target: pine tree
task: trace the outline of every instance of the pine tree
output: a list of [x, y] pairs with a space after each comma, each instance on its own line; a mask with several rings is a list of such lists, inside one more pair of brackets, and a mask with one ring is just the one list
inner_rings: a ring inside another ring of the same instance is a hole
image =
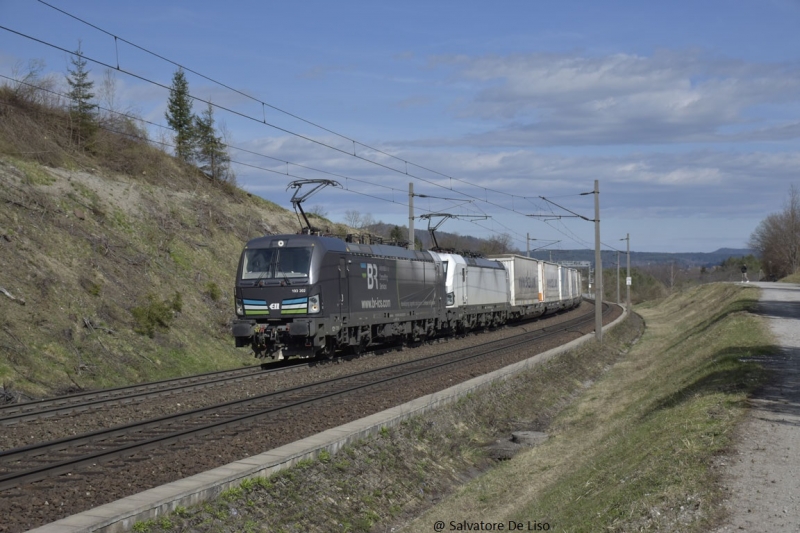
[[407, 231], [405, 232], [398, 226], [395, 225], [390, 233], [390, 240], [394, 242], [402, 242], [406, 239]]
[[212, 179], [218, 181], [227, 181], [230, 164], [230, 158], [221, 137], [217, 136], [214, 121], [212, 106], [210, 102], [201, 117], [195, 117], [194, 129], [196, 137], [196, 149], [195, 158], [199, 168]]
[[188, 83], [181, 68], [174, 75], [168, 103], [168, 108], [165, 115], [168, 124], [175, 132], [175, 146], [176, 156], [186, 162], [191, 162], [195, 151], [196, 137], [195, 126], [196, 118], [192, 112], [192, 100], [189, 94]]
[[87, 61], [83, 58], [80, 43], [71, 60], [74, 69], [68, 69], [67, 82], [70, 88], [68, 95], [70, 100], [69, 107], [73, 137], [80, 146], [84, 147], [91, 142], [98, 129], [96, 113], [97, 105], [91, 102], [95, 96], [93, 92], [94, 82], [88, 79], [89, 72], [86, 68]]

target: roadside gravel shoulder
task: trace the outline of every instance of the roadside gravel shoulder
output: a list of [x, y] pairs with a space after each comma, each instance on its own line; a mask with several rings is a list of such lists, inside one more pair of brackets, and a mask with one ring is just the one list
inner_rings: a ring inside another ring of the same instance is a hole
[[763, 363], [771, 373], [770, 381], [750, 399], [751, 409], [737, 433], [737, 440], [725, 466], [724, 489], [728, 494], [724, 502], [729, 512], [729, 521], [714, 533], [746, 532], [796, 532], [800, 530], [800, 463], [797, 453], [800, 448], [800, 285], [779, 283], [755, 283], [761, 290], [759, 302], [759, 313], [764, 316], [781, 349]]

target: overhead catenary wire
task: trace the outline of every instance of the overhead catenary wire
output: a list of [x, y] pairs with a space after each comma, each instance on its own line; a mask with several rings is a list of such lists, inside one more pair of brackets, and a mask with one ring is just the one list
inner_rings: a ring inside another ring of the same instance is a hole
[[[484, 202], [499, 208], [519, 214], [521, 213], [495, 202], [490, 202], [479, 197], [434, 182], [413, 174], [408, 174], [390, 166], [347, 151], [307, 136], [268, 122], [263, 122], [254, 117], [194, 95], [187, 95], [194, 101], [201, 102], [240, 117], [275, 129], [282, 132], [310, 142], [393, 172], [397, 172], [419, 180], [433, 186], [453, 191], [468, 198]], [[5, 27], [0, 24], [0, 29], [16, 34], [69, 54], [75, 55], [75, 52], [59, 46]], [[119, 67], [118, 71], [150, 84], [169, 90], [169, 86], [123, 69]], [[106, 63], [85, 54], [80, 55], [86, 60], [108, 68], [116, 68]], [[378, 152], [382, 152], [367, 145], [353, 141], [355, 143]], [[458, 179], [438, 173], [451, 179]], [[418, 165], [411, 164], [420, 168], [425, 168]]]
[[[490, 202], [479, 197], [467, 194], [420, 177], [408, 173], [408, 176], [427, 183], [431, 185], [453, 191], [463, 195], [468, 198], [519, 214], [523, 213], [494, 202]], [[405, 192], [398, 189], [355, 178], [345, 176], [327, 171], [305, 167], [315, 171], [324, 173], [330, 175], [361, 182], [372, 186], [390, 189], [395, 192]], [[192, 95], [189, 95], [193, 100], [205, 103], [240, 116], [253, 120], [253, 118], [225, 107]], [[282, 172], [238, 161], [233, 160], [230, 162], [235, 163], [255, 169], [262, 170], [291, 177], [299, 177], [286, 172]], [[166, 89], [171, 89], [167, 86], [162, 84], [127, 71], [121, 68], [119, 71], [144, 81]], [[23, 34], [10, 30], [24, 37], [27, 37], [41, 43], [55, 48], [66, 53], [75, 54], [74, 52]], [[374, 164], [391, 171], [398, 172], [398, 170], [386, 165], [355, 155], [355, 157], [369, 163]], [[311, 140], [310, 138], [270, 124], [266, 124], [279, 130], [302, 138]], [[256, 155], [289, 164], [296, 164], [281, 159], [250, 151], [250, 153]], [[105, 67], [111, 68], [111, 66], [103, 62], [82, 54], [83, 58]], [[162, 128], [170, 129], [165, 126], [128, 115], [128, 117], [145, 122], [151, 125]], [[318, 141], [314, 142], [338, 151], [347, 155], [352, 155], [347, 152]], [[516, 234], [521, 238], [525, 238], [522, 234], [518, 233], [507, 226], [501, 225], [506, 229]], [[389, 202], [401, 205], [408, 205], [395, 201]], [[239, 147], [230, 147], [239, 150], [248, 151]], [[488, 231], [494, 231], [489, 228], [479, 226]], [[0, 29], [8, 29], [1, 25]], [[304, 165], [297, 164], [299, 167]]]
[[[349, 181], [360, 183], [373, 187], [385, 189], [394, 192], [405, 194], [406, 190], [363, 180], [357, 178], [316, 168], [229, 144], [223, 143], [224, 148], [238, 150], [251, 155], [275, 161], [287, 165], [287, 170], [277, 170], [230, 158], [230, 163], [270, 173], [303, 180], [303, 176], [288, 172], [288, 164], [311, 171], [318, 172], [345, 180], [346, 185], [343, 190], [368, 198], [408, 207], [408, 203], [389, 199], [360, 191], [349, 186]], [[130, 114], [96, 105], [98, 110], [154, 127], [175, 132], [173, 128]], [[167, 148], [174, 149], [175, 145], [167, 142], [155, 140], [148, 137], [99, 125], [103, 130], [155, 144]], [[66, 99], [72, 99], [69, 95], [7, 76], [0, 74], [0, 78]], [[493, 219], [493, 223], [500, 225], [508, 232], [517, 235], [521, 240], [527, 237], [500, 222]], [[456, 206], [464, 204], [457, 199], [422, 194], [418, 196], [455, 202], [460, 202]], [[465, 219], [464, 220], [484, 230], [497, 233], [495, 230], [473, 220]], [[490, 216], [476, 205], [476, 210], [486, 216]], [[418, 206], [418, 209], [431, 213], [435, 211]], [[14, 105], [6, 102], [1, 102], [7, 105]], [[561, 233], [557, 228], [552, 228]]]
[[405, 165], [405, 172], [400, 172], [411, 176], [407, 170], [409, 164], [415, 167], [433, 174], [501, 195], [520, 198], [525, 198], [525, 196], [517, 195], [474, 184], [470, 182], [396, 156], [383, 150], [361, 142], [343, 134], [264, 101], [213, 78], [188, 67], [119, 36], [64, 10], [54, 6], [43, 0], [36, 1], [105, 34], [129, 45], [213, 83], [255, 102], [260, 103], [262, 107], [267, 107], [352, 143], [353, 147], [353, 155], [355, 155], [355, 145], [361, 146], [401, 162]]
[[[265, 125], [284, 133], [355, 158], [390, 171], [399, 173], [435, 187], [447, 189], [477, 202], [483, 202], [496, 208], [516, 214], [526, 215], [514, 206], [514, 198], [531, 200], [531, 197], [512, 194], [473, 183], [399, 157], [380, 149], [356, 140], [266, 102], [130, 41], [42, 0], [37, 0], [42, 4], [109, 36], [114, 38], [117, 64], [114, 66], [83, 54], [83, 58], [97, 64], [123, 73], [150, 84], [169, 90], [169, 86], [120, 67], [118, 45], [120, 41], [175, 66], [256, 102], [261, 104], [262, 110], [268, 107], [279, 112], [345, 140], [352, 144], [353, 152], [346, 150], [266, 121], [266, 112], [262, 111], [262, 119], [255, 117], [190, 94], [192, 100], [204, 103], [237, 116]], [[356, 150], [357, 145], [402, 163], [402, 170], [361, 155]], [[0, 25], [0, 28], [20, 36], [69, 54], [75, 54], [75, 52]], [[449, 180], [449, 186], [425, 178], [408, 172], [409, 165]], [[483, 190], [484, 196], [478, 196], [453, 188], [453, 181]], [[511, 207], [489, 200], [488, 192], [509, 197], [512, 203]], [[275, 172], [289, 176], [288, 165], [292, 164], [329, 175], [343, 177], [339, 174], [294, 163], [283, 161], [287, 168], [286, 172]], [[402, 190], [355, 178], [344, 177], [348, 180], [359, 181], [373, 187], [383, 187], [400, 194]], [[279, 161], [281, 159], [252, 152], [240, 147], [230, 146], [234, 149]], [[276, 171], [237, 161], [231, 162], [271, 172]], [[524, 236], [505, 225], [497, 222], [502, 227], [524, 239]], [[391, 203], [406, 205], [391, 199]], [[548, 224], [552, 228], [566, 236], [563, 232]]]
[[[357, 158], [395, 172], [399, 172], [432, 185], [457, 192], [478, 200], [482, 198], [454, 190], [452, 185], [446, 186], [432, 182], [408, 172], [408, 165], [415, 167], [450, 180], [512, 198], [528, 198], [525, 196], [517, 195], [473, 183], [399, 157], [380, 149], [352, 138], [254, 97], [231, 86], [112, 33], [66, 11], [41, 0], [36, 0], [42, 4], [109, 36], [114, 38], [115, 42], [121, 41], [144, 52], [233, 92], [248, 99], [275, 110], [288, 116], [348, 141], [353, 145], [353, 153], [337, 147], [281, 127], [266, 121], [266, 115], [262, 120], [193, 95], [188, 95], [194, 100], [205, 103], [238, 116], [264, 124], [277, 130]], [[401, 171], [395, 168], [359, 155], [356, 150], [357, 145], [403, 163], [405, 170]], [[105, 67], [114, 69], [143, 81], [170, 90], [169, 86], [122, 68], [119, 63], [115, 66], [83, 54], [84, 59]], [[74, 54], [75, 52], [1, 25], [0, 28], [69, 54]], [[501, 208], [506, 207], [484, 199], [482, 201]]]
[[[278, 158], [229, 144], [222, 143], [223, 148], [239, 150], [252, 155], [277, 161], [283, 164], [292, 165], [308, 170], [322, 173], [343, 179], [347, 181], [353, 181], [371, 186], [385, 189], [395, 192], [401, 192], [405, 194], [405, 190], [399, 189], [320, 169]], [[98, 124], [99, 128], [109, 132], [125, 136], [164, 147], [174, 149], [176, 145], [166, 142], [152, 139], [148, 137]], [[97, 105], [98, 110], [155, 127], [175, 132], [175, 130], [167, 126], [153, 122], [143, 118]], [[0, 78], [66, 99], [72, 99], [69, 95], [7, 76], [0, 74]], [[287, 171], [281, 171], [241, 161], [231, 158], [230, 162], [239, 165], [263, 171], [293, 178], [302, 179], [303, 177]], [[400, 205], [407, 207], [407, 203], [391, 200], [351, 188], [345, 187], [347, 191], [370, 198]], [[14, 105], [13, 103], [0, 101], [0, 104], [9, 105]], [[445, 198], [437, 198], [447, 200], [454, 200]], [[424, 208], [419, 208], [425, 211], [430, 211]]]
[[[224, 148], [243, 152], [255, 156], [275, 161], [286, 165], [290, 165], [350, 181], [358, 182], [371, 186], [405, 194], [405, 190], [348, 176], [280, 158], [279, 158], [227, 143], [221, 143]], [[96, 109], [158, 128], [175, 132], [173, 128], [137, 116], [107, 108], [98, 105]], [[0, 74], [1, 78], [45, 92], [66, 99], [70, 99], [69, 95], [7, 76]], [[256, 169], [291, 177], [298, 177], [287, 171], [279, 171], [231, 159], [231, 162]], [[176, 147], [168, 143], [158, 142], [158, 144], [172, 148]], [[444, 200], [456, 201], [460, 202], [461, 200], [446, 198], [437, 198]], [[157, 142], [149, 139], [145, 139], [151, 142]]]

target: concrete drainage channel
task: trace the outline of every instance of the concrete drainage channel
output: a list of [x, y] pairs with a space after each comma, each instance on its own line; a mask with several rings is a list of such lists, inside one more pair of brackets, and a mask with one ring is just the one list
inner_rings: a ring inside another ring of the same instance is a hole
[[[130, 531], [136, 522], [150, 520], [171, 512], [180, 507], [188, 507], [214, 498], [224, 491], [238, 486], [244, 479], [261, 476], [269, 476], [304, 460], [315, 459], [323, 449], [333, 455], [345, 446], [379, 432], [381, 428], [394, 426], [406, 419], [455, 401], [464, 396], [499, 379], [504, 379], [546, 361], [554, 356], [572, 349], [594, 338], [594, 334], [589, 334], [563, 345], [525, 360], [443, 390], [295, 442], [233, 463], [97, 507], [29, 531], [29, 533], [87, 533], [94, 532], [113, 533]], [[510, 448], [534, 444], [547, 436], [522, 434], [508, 444]], [[627, 317], [626, 309], [614, 322], [603, 328], [605, 332]]]

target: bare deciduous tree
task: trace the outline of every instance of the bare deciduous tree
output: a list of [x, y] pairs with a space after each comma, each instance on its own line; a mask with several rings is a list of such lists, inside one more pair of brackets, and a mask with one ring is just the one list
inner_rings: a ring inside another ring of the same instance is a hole
[[119, 112], [117, 105], [117, 79], [114, 71], [108, 68], [104, 69], [103, 79], [97, 96], [111, 114]]
[[14, 64], [11, 70], [12, 77], [15, 81], [11, 85], [15, 95], [21, 99], [34, 104], [49, 105], [56, 107], [61, 105], [57, 93], [57, 82], [53, 74], [47, 75], [43, 74], [46, 64], [43, 59], [30, 59], [25, 66], [21, 61]]
[[327, 218], [328, 212], [323, 205], [318, 204], [313, 206], [308, 210], [308, 214], [316, 216], [322, 218]]
[[504, 233], [491, 237], [488, 241], [484, 241], [480, 248], [480, 252], [487, 255], [498, 254], [504, 254], [510, 251], [512, 242], [510, 234]]
[[367, 213], [361, 217], [361, 224], [360, 229], [369, 230], [371, 226], [375, 225], [376, 223], [375, 219], [371, 214]]
[[361, 214], [356, 210], [346, 210], [344, 220], [349, 227], [357, 229], [361, 227]]
[[800, 191], [792, 184], [782, 212], [771, 214], [760, 223], [750, 237], [749, 245], [760, 255], [766, 275], [770, 277], [780, 278], [798, 272], [800, 268]]

